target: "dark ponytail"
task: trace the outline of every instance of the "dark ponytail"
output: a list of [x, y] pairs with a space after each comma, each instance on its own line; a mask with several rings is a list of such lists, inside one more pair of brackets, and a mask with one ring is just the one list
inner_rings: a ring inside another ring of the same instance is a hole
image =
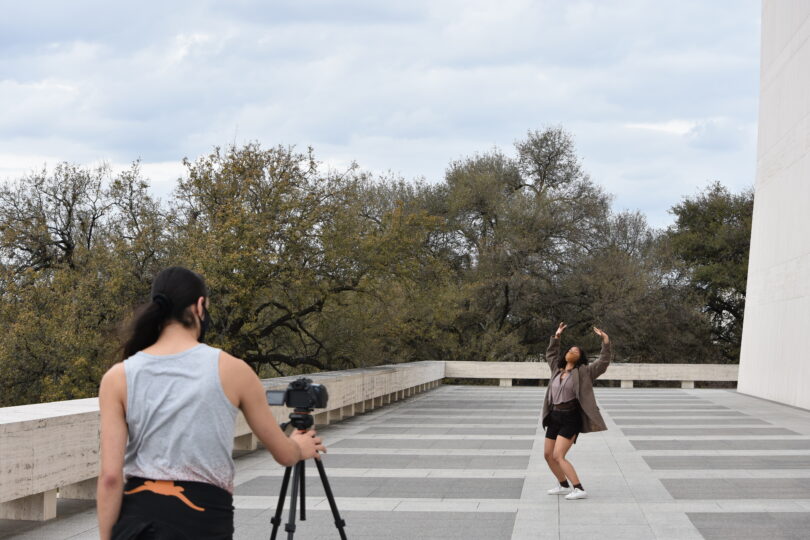
[[208, 297], [208, 292], [204, 279], [198, 274], [182, 267], [170, 267], [158, 273], [153, 282], [150, 302], [137, 309], [126, 333], [122, 356], [125, 359], [155, 343], [168, 322], [176, 321], [188, 328], [194, 327], [195, 320], [187, 308], [201, 297]]

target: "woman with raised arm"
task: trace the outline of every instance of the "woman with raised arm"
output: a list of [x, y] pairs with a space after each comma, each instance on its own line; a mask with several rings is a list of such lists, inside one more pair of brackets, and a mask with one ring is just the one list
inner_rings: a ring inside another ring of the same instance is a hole
[[549, 495], [564, 495], [567, 500], [585, 499], [587, 495], [573, 466], [565, 457], [580, 433], [603, 431], [607, 429], [596, 402], [593, 390], [593, 382], [606, 371], [611, 359], [611, 349], [608, 335], [594, 326], [594, 331], [602, 340], [601, 354], [595, 363], [589, 364], [583, 348], [573, 345], [564, 355], [560, 357], [560, 336], [567, 326], [561, 322], [555, 334], [551, 339], [545, 356], [551, 371], [551, 377], [544, 400], [542, 425], [546, 428], [544, 457], [560, 485], [547, 491]]
[[101, 468], [97, 487], [97, 505], [100, 539], [220, 539], [233, 537], [233, 495], [235, 467], [232, 459], [234, 423], [240, 409], [251, 429], [280, 465], [289, 466], [326, 450], [314, 430], [296, 432], [287, 437], [280, 428], [268, 406], [262, 382], [245, 362], [203, 343], [210, 320], [208, 313], [209, 297], [203, 277], [182, 267], [164, 269], [153, 280], [151, 301], [136, 312], [122, 355], [123, 361], [112, 366], [100, 383]]

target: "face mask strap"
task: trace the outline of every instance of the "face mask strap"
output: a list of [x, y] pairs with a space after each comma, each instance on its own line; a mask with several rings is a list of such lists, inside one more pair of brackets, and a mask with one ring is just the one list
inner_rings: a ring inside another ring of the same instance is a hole
[[207, 332], [210, 327], [211, 319], [210, 315], [206, 306], [204, 304], [203, 309], [204, 317], [200, 323], [200, 334], [198, 340], [199, 343], [204, 343], [205, 337]]

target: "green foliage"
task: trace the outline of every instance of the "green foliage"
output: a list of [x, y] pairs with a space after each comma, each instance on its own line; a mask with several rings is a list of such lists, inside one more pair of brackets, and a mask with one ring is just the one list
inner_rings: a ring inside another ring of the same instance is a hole
[[738, 360], [742, 333], [751, 227], [753, 212], [753, 191], [749, 190], [734, 195], [718, 183], [714, 183], [693, 198], [687, 198], [671, 209], [677, 221], [668, 231], [670, 248], [677, 261], [683, 266], [685, 280], [700, 300], [703, 310], [711, 319], [713, 340], [717, 342], [722, 353], [729, 360]]
[[0, 188], [0, 324], [0, 406], [94, 396], [102, 373], [121, 356], [119, 329], [137, 305], [146, 301], [153, 276], [164, 267], [179, 263], [203, 274], [211, 288], [212, 342], [247, 361], [263, 376], [431, 359], [526, 361], [539, 357], [559, 320], [570, 323], [565, 338], [593, 352], [599, 347], [589, 327], [597, 323], [613, 336], [619, 358], [626, 361], [717, 361], [717, 356], [733, 357], [742, 318], [751, 194], [731, 195], [718, 185], [674, 208], [678, 223], [667, 231], [653, 231], [639, 213], [611, 214], [609, 196], [583, 172], [571, 138], [561, 127], [529, 132], [511, 156], [497, 149], [450, 163], [444, 181], [435, 184], [371, 177], [356, 167], [323, 173], [311, 149], [304, 152], [282, 146], [265, 149], [256, 143], [223, 149], [184, 163], [187, 170], [168, 202], [153, 200], [137, 163], [116, 176], [105, 167], [89, 169], [63, 164]]
[[127, 315], [132, 305], [145, 295], [147, 284], [161, 260], [155, 255], [161, 244], [156, 235], [161, 228], [160, 218], [142, 183], [138, 179], [138, 163], [113, 181], [107, 168], [85, 170], [62, 164], [50, 175], [43, 171], [0, 189], [0, 320], [6, 330], [0, 336], [0, 406], [22, 403], [95, 396], [101, 376], [113, 362], [117, 351], [116, 327]]

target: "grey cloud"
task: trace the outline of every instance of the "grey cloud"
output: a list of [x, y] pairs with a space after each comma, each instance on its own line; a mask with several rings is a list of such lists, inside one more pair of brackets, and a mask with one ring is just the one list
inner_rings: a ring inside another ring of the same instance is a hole
[[[121, 163], [141, 156], [145, 162], [165, 162], [206, 153], [212, 146], [257, 139], [268, 145], [280, 143], [313, 144], [323, 160], [345, 162], [355, 159], [373, 170], [393, 169], [407, 177], [440, 178], [448, 161], [496, 145], [508, 148], [529, 129], [560, 123], [575, 132], [588, 169], [622, 200], [647, 208], [636, 177], [659, 178], [674, 190], [729, 163], [710, 152], [718, 151], [742, 164], [750, 146], [750, 126], [756, 120], [758, 1], [660, 3], [631, 0], [608, 2], [506, 0], [502, 2], [462, 1], [390, 3], [373, 0], [286, 2], [188, 2], [121, 5], [95, 2], [15, 4], [0, 24], [0, 104], [0, 146], [35, 155], [59, 155], [72, 161], [106, 158]], [[625, 132], [624, 124], [727, 117], [729, 125], [699, 124], [688, 138]], [[691, 161], [689, 172], [672, 165], [685, 158]]]

